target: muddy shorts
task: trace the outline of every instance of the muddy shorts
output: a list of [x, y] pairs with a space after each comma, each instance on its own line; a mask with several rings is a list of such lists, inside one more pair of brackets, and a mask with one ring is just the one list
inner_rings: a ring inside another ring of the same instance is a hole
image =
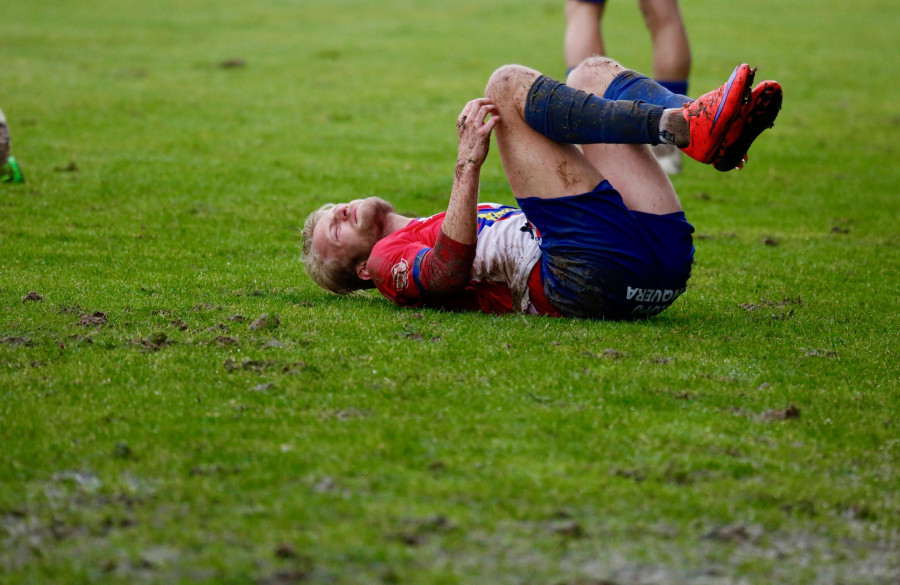
[[592, 192], [554, 199], [530, 198], [518, 199], [518, 203], [541, 238], [541, 275], [548, 300], [564, 315], [585, 318], [622, 320], [645, 317], [663, 312], [685, 290], [693, 260], [692, 225], [688, 223], [683, 212], [658, 215], [629, 210], [624, 204], [620, 194], [607, 181], [603, 181]]

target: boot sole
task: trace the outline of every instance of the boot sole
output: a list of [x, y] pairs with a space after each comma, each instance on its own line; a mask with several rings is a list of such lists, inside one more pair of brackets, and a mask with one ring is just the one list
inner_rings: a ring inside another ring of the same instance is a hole
[[713, 163], [715, 168], [723, 173], [735, 169], [744, 162], [744, 158], [755, 139], [764, 131], [773, 127], [783, 102], [783, 93], [781, 87], [777, 85], [773, 85], [764, 89], [754, 105], [745, 123], [744, 128], [739, 137], [732, 143], [725, 146], [721, 156]]

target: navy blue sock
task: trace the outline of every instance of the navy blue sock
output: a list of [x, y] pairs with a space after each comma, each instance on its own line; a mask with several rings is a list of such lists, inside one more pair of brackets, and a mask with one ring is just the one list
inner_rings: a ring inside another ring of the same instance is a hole
[[[621, 73], [615, 78], [604, 93], [603, 97], [612, 100], [640, 100], [667, 108], [680, 108], [685, 104], [694, 101], [685, 95], [672, 92], [661, 84], [637, 72], [628, 70]], [[684, 85], [685, 91], [687, 85], [685, 81]]]
[[529, 90], [524, 113], [526, 122], [538, 132], [556, 141], [573, 144], [609, 143], [614, 144], [659, 144], [659, 124], [664, 108], [660, 105], [652, 105], [642, 101], [605, 99], [568, 86], [542, 74]]

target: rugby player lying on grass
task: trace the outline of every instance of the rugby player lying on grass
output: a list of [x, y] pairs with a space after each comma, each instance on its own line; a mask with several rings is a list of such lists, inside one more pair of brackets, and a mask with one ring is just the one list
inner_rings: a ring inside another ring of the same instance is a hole
[[[489, 79], [484, 97], [468, 102], [457, 120], [459, 150], [448, 211], [431, 217], [415, 218], [400, 216], [388, 202], [374, 197], [338, 205], [328, 204], [311, 214], [304, 224], [303, 262], [310, 277], [323, 288], [339, 294], [373, 287], [393, 302], [404, 305], [606, 319], [632, 319], [661, 313], [685, 290], [693, 258], [692, 227], [687, 221], [672, 184], [647, 146], [671, 142], [692, 158], [724, 171], [742, 167], [752, 141], [775, 121], [783, 96], [779, 84], [766, 80], [751, 90], [755, 70], [740, 64], [723, 86], [695, 100], [679, 95], [605, 57], [591, 57], [571, 72], [565, 85], [519, 64], [501, 67]], [[478, 203], [479, 172], [487, 155], [492, 131], [496, 136], [500, 157], [518, 207]]]

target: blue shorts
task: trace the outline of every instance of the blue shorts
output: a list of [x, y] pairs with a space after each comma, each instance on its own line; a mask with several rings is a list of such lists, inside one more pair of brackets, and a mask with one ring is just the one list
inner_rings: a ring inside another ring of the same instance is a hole
[[687, 222], [684, 212], [658, 215], [629, 210], [618, 193], [606, 180], [591, 192], [554, 199], [530, 198], [518, 199], [518, 203], [541, 238], [541, 275], [548, 300], [564, 315], [585, 318], [622, 320], [640, 318], [661, 313], [684, 291], [690, 275], [694, 251], [692, 240], [693, 226]]

